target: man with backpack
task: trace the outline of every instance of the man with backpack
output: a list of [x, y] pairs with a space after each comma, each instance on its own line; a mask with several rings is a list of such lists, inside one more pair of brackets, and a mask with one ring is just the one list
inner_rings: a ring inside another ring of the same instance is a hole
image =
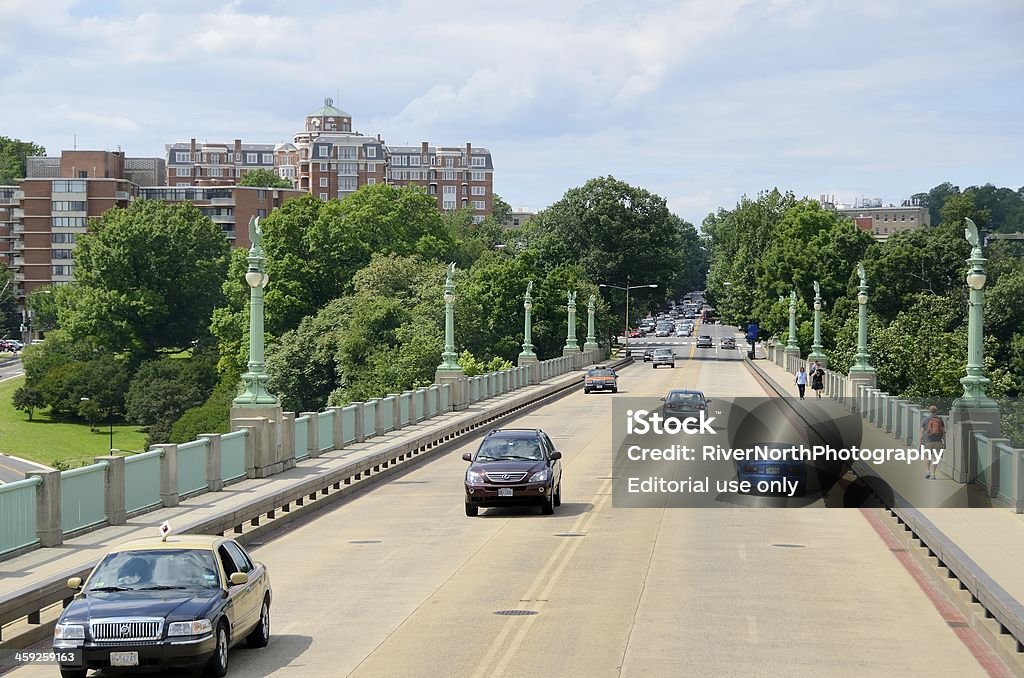
[[[923, 448], [933, 450], [945, 450], [946, 438], [945, 422], [936, 414], [937, 410], [936, 405], [930, 405], [928, 415], [922, 420], [920, 436]], [[936, 458], [929, 461], [925, 478], [936, 479], [937, 468], [940, 461]]]

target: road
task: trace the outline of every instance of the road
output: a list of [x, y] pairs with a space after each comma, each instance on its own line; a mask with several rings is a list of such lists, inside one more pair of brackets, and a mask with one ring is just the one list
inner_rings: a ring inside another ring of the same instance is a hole
[[[238, 678], [264, 676], [718, 676], [741, 675], [834, 676], [989, 676], [862, 511], [826, 509], [615, 509], [611, 500], [611, 395], [576, 392], [505, 425], [546, 429], [564, 455], [563, 505], [549, 518], [526, 510], [488, 510], [475, 519], [463, 515], [461, 453], [476, 449], [477, 437], [348, 503], [291, 528], [253, 550], [269, 566], [274, 589], [273, 638], [268, 649], [232, 651], [230, 675]], [[641, 362], [620, 372], [620, 395], [661, 395], [671, 387], [699, 388], [712, 397], [765, 395], [739, 360], [741, 352], [685, 347], [676, 368], [655, 370]], [[11, 673], [18, 678], [55, 674], [53, 667], [30, 667]]]
[[[7, 483], [24, 479], [25, 473], [41, 470], [53, 470], [46, 467], [25, 460], [0, 453], [0, 483]], [[0, 383], [15, 378], [24, 374], [24, 369], [20, 357], [0, 359]]]
[[24, 375], [24, 369], [19, 356], [8, 358], [0, 359], [0, 382], [19, 376]]

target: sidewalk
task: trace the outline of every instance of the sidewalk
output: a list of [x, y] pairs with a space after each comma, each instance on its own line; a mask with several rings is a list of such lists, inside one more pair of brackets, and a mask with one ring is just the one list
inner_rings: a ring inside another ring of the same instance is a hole
[[[921, 508], [916, 510], [939, 530], [996, 583], [1019, 603], [1024, 601], [1024, 516], [1016, 514], [1009, 508]], [[959, 483], [941, 477], [937, 480], [924, 479], [925, 465], [885, 466], [885, 476], [912, 505], [934, 506], [946, 497], [964, 504], [970, 489]], [[756, 363], [782, 391], [796, 396], [793, 375], [768, 359]], [[906, 447], [903, 443], [864, 419], [863, 447]], [[851, 416], [846, 407], [825, 396], [819, 402], [810, 395], [800, 404], [821, 409], [834, 417]]]

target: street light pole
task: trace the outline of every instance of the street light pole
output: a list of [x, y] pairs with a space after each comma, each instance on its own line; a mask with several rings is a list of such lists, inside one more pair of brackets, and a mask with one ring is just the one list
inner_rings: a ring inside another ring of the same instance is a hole
[[971, 256], [967, 261], [970, 269], [966, 277], [966, 282], [969, 288], [968, 345], [968, 359], [965, 376], [959, 380], [964, 389], [963, 396], [954, 402], [955, 408], [979, 408], [986, 409], [998, 407], [996, 402], [987, 396], [986, 387], [991, 381], [984, 376], [984, 351], [983, 336], [984, 288], [986, 281], [984, 266], [985, 261], [976, 225], [968, 217], [965, 232], [968, 241], [972, 246]]
[[812, 350], [808, 357], [809, 361], [817, 361], [826, 366], [826, 358], [822, 350], [820, 327], [820, 312], [824, 304], [820, 292], [820, 286], [818, 281], [814, 281], [814, 288], [815, 294], [813, 308], [814, 308], [813, 329], [814, 335], [813, 339]]
[[797, 305], [796, 292], [795, 289], [791, 291], [789, 307], [789, 334], [786, 349], [786, 353], [799, 353], [799, 345], [797, 342], [797, 335], [796, 315]]
[[533, 302], [531, 293], [533, 283], [531, 280], [528, 284], [523, 303], [525, 313], [524, 318], [524, 342], [522, 345], [522, 351], [519, 357], [528, 359], [535, 358], [536, 356], [532, 342], [532, 310]]
[[627, 355], [629, 347], [629, 292], [631, 289], [644, 288], [657, 288], [658, 284], [650, 284], [630, 285], [630, 276], [627, 276], [627, 285], [623, 287], [615, 285], [600, 283], [598, 287], [607, 288], [611, 288], [625, 291], [625, 313], [624, 336], [624, 345]]
[[270, 280], [265, 270], [265, 256], [260, 244], [262, 237], [262, 230], [259, 224], [259, 217], [253, 217], [249, 223], [251, 246], [247, 259], [248, 267], [245, 279], [250, 288], [249, 339], [249, 356], [246, 373], [242, 375], [245, 390], [234, 399], [233, 404], [238, 407], [259, 407], [278, 405], [278, 399], [266, 388], [269, 377], [265, 370], [264, 341], [264, 289]]

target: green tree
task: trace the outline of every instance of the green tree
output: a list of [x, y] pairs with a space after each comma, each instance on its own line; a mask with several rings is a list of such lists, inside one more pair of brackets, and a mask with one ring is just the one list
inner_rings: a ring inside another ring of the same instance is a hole
[[239, 186], [269, 188], [293, 188], [292, 182], [284, 178], [277, 175], [273, 170], [264, 168], [247, 170], [238, 183]]
[[173, 425], [187, 409], [202, 405], [209, 396], [216, 382], [215, 357], [211, 351], [204, 351], [189, 359], [168, 357], [143, 363], [133, 377], [127, 392], [125, 411], [127, 420], [149, 428], [149, 444], [168, 442]]
[[112, 352], [125, 351], [150, 358], [159, 352], [180, 351], [206, 335], [213, 308], [221, 302], [220, 282], [224, 279], [229, 246], [220, 229], [189, 203], [174, 204], [140, 200], [125, 208], [111, 208], [99, 221], [92, 224], [92, 232], [80, 237], [75, 250], [76, 278], [74, 303], [60, 309], [59, 323], [73, 338], [92, 337]]
[[23, 385], [14, 391], [12, 395], [12, 404], [16, 409], [26, 413], [30, 421], [32, 420], [34, 411], [45, 407], [45, 402], [39, 390], [31, 386]]
[[37, 144], [14, 139], [4, 136], [0, 136], [0, 185], [10, 185], [15, 183], [26, 176], [26, 156], [41, 156], [46, 154], [45, 148]]
[[12, 271], [5, 266], [0, 266], [0, 337], [11, 336], [17, 336], [20, 328], [20, 318], [17, 307], [15, 289], [16, 285]]
[[496, 193], [492, 193], [492, 216], [494, 221], [500, 225], [510, 222], [512, 217], [512, 207], [506, 202]]

